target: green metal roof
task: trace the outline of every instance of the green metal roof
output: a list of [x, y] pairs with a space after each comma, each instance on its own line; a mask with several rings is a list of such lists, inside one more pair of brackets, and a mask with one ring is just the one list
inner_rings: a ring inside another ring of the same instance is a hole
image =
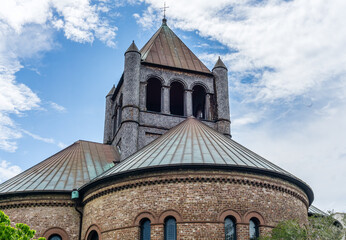
[[62, 191], [70, 191], [81, 186], [110, 168], [114, 165], [114, 161], [119, 160], [120, 156], [114, 146], [80, 140], [59, 152], [29, 169], [1, 184], [0, 185], [0, 195], [5, 194], [22, 192], [49, 191], [47, 192]]

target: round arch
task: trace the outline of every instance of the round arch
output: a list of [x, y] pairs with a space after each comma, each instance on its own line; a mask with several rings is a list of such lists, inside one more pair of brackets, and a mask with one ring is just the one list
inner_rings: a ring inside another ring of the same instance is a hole
[[138, 214], [134, 221], [133, 225], [138, 226], [140, 225], [141, 220], [146, 218], [150, 220], [151, 224], [153, 224], [157, 223], [157, 219], [156, 218], [152, 213], [148, 212], [143, 212], [139, 214]]
[[163, 212], [160, 215], [158, 223], [164, 224], [164, 222], [167, 217], [173, 217], [175, 218], [177, 223], [182, 222], [182, 218], [180, 214], [177, 211], [173, 210], [167, 210]]
[[53, 227], [48, 229], [44, 232], [43, 237], [44, 237], [48, 240], [49, 238], [50, 237], [54, 235], [59, 235], [62, 239], [63, 240], [69, 240], [69, 237], [65, 230], [59, 227]]
[[100, 229], [98, 225], [94, 224], [90, 226], [87, 231], [84, 238], [86, 240], [91, 240], [91, 234], [93, 231], [97, 233], [98, 237], [98, 240], [102, 240], [101, 230]]
[[265, 223], [263, 216], [259, 213], [255, 211], [251, 211], [247, 212], [244, 216], [243, 221], [245, 223], [249, 223], [250, 219], [255, 218], [259, 221], [260, 225], [264, 225]]
[[229, 209], [225, 210], [219, 215], [219, 220], [220, 222], [224, 222], [225, 218], [229, 216], [233, 217], [236, 221], [237, 225], [238, 223], [242, 223], [242, 221], [241, 217], [239, 213], [233, 210]]

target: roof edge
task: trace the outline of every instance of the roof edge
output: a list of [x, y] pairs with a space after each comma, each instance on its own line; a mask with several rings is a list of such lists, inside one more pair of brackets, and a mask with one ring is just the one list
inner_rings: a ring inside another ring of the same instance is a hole
[[310, 186], [303, 181], [297, 178], [287, 175], [265, 169], [261, 169], [247, 166], [232, 166], [224, 164], [217, 164], [219, 165], [211, 164], [182, 164], [180, 163], [175, 165], [167, 165], [147, 167], [139, 169], [132, 170], [105, 176], [91, 181], [80, 187], [78, 190], [83, 194], [90, 188], [96, 186], [100, 183], [106, 182], [114, 179], [115, 178], [121, 178], [126, 177], [130, 175], [134, 175], [143, 173], [173, 170], [223, 170], [245, 172], [259, 174], [268, 176], [275, 177], [285, 180], [295, 185], [304, 191], [308, 198], [310, 207], [314, 199], [314, 194]]

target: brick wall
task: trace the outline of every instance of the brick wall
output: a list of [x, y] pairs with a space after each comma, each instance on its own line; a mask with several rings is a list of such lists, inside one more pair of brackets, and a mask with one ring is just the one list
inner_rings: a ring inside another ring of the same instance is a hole
[[167, 172], [147, 174], [141, 176], [131, 177], [105, 184], [97, 189], [90, 189], [83, 198], [85, 202], [83, 224], [83, 234], [92, 225], [97, 225], [102, 235], [102, 239], [137, 239], [139, 235], [139, 223], [141, 216], [146, 216], [151, 220], [152, 226], [151, 230], [152, 239], [163, 239], [163, 224], [165, 216], [173, 215], [177, 220], [177, 229], [178, 239], [224, 239], [224, 230], [223, 223], [225, 211], [233, 212], [237, 217], [238, 240], [249, 239], [248, 222], [251, 217], [256, 216], [261, 222], [260, 229], [261, 233], [266, 233], [280, 221], [288, 219], [296, 219], [302, 223], [307, 223], [307, 197], [303, 191], [294, 185], [282, 180], [259, 175], [232, 172], [214, 171], [199, 171], [194, 171]]

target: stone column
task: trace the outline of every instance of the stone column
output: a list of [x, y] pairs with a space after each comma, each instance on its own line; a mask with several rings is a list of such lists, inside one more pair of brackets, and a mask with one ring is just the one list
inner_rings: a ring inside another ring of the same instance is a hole
[[207, 120], [211, 120], [210, 104], [210, 93], [207, 93], [205, 99], [205, 119]]
[[147, 99], [146, 93], [147, 83], [145, 82], [140, 82], [140, 109], [145, 111], [147, 110], [146, 107], [146, 97]]
[[162, 101], [162, 112], [166, 114], [170, 114], [170, 86], [162, 86], [162, 94], [163, 92]]
[[192, 102], [192, 90], [185, 90], [185, 102], [184, 100], [185, 104], [185, 107], [184, 112], [185, 116], [187, 116], [188, 117], [193, 115]]

